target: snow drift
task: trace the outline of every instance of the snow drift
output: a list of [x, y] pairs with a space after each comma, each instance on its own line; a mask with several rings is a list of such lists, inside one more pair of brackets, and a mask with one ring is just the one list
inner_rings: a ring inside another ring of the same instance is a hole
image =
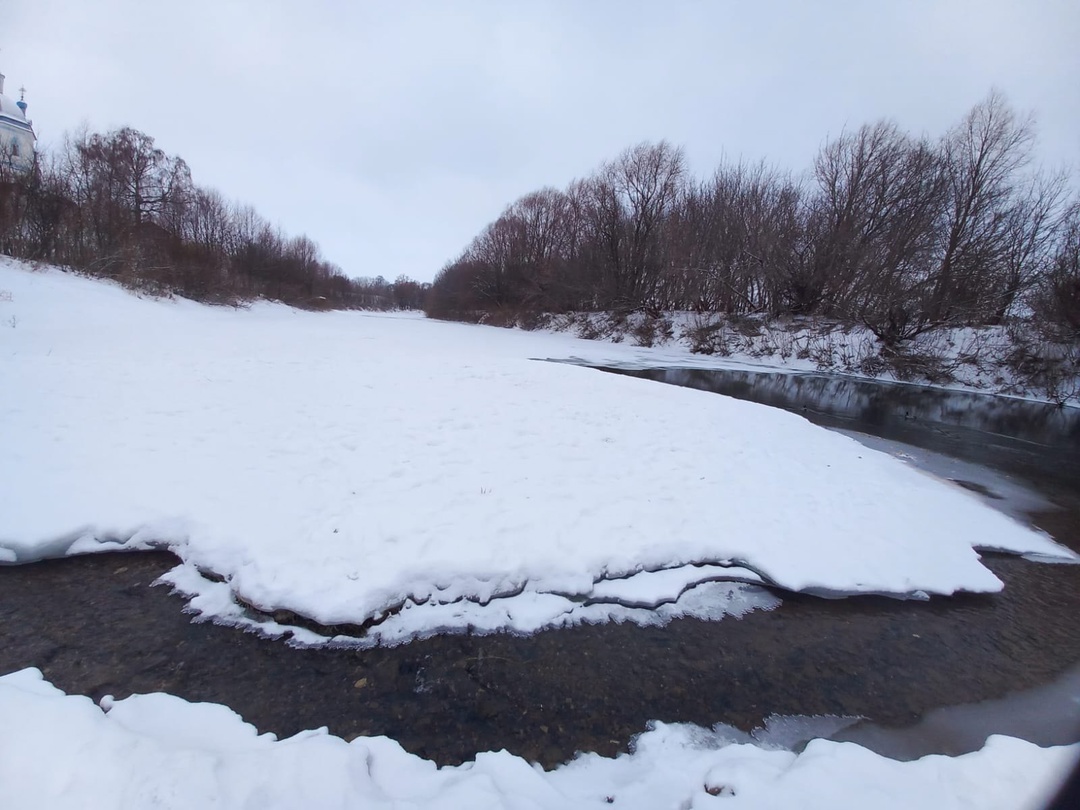
[[282, 740], [258, 732], [224, 705], [190, 703], [166, 694], [137, 695], [117, 702], [106, 698], [99, 709], [89, 698], [68, 696], [45, 681], [37, 669], [27, 669], [0, 678], [0, 776], [4, 806], [10, 810], [64, 808], [275, 808], [531, 808], [743, 808], [954, 808], [1037, 808], [1048, 798], [1076, 758], [1080, 745], [1045, 749], [1015, 738], [991, 737], [981, 751], [955, 758], [934, 755], [906, 763], [883, 758], [855, 744], [812, 740], [802, 753], [733, 743], [722, 734], [687, 725], [657, 724], [636, 740], [633, 753], [610, 759], [587, 753], [549, 773], [504, 751], [478, 754], [474, 762], [443, 768], [408, 753], [387, 737], [358, 738], [348, 743], [319, 729]]

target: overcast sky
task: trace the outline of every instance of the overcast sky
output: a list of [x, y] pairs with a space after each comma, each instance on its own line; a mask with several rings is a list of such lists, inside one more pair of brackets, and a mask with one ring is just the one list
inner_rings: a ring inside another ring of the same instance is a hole
[[307, 233], [348, 275], [430, 278], [514, 198], [545, 185], [563, 186], [634, 143], [664, 138], [685, 148], [694, 173], [708, 174], [723, 156], [761, 159], [802, 171], [826, 137], [887, 116], [912, 132], [939, 135], [996, 86], [1017, 109], [1036, 112], [1042, 161], [1080, 166], [1080, 4], [1073, 0], [909, 0], [905, 2], [570, 1], [338, 2], [94, 0], [0, 0], [0, 71], [7, 75], [7, 95], [26, 85], [30, 116], [46, 148], [83, 123], [96, 130], [132, 125], [190, 164], [196, 181], [252, 205], [291, 234]]

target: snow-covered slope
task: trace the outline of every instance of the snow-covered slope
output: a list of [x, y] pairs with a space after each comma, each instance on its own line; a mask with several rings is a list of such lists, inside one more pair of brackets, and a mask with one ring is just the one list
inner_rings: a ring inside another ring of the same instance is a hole
[[634, 753], [611, 759], [588, 753], [547, 774], [504, 751], [479, 754], [473, 763], [441, 768], [408, 753], [387, 737], [359, 738], [350, 743], [321, 731], [309, 731], [281, 741], [258, 732], [223, 705], [188, 703], [171, 695], [155, 694], [103, 701], [106, 713], [85, 697], [67, 696], [43, 680], [38, 670], [29, 669], [0, 678], [0, 800], [7, 810], [152, 808], [370, 808], [582, 810], [589, 808], [777, 808], [918, 808], [982, 810], [1040, 808], [1075, 760], [1080, 746], [1045, 749], [1014, 738], [992, 737], [981, 751], [955, 758], [928, 756], [912, 762], [890, 761], [854, 744], [813, 740], [801, 754], [743, 744], [729, 744], [723, 735], [692, 726], [658, 724], [637, 739]]
[[[626, 349], [567, 337], [352, 312], [307, 313], [265, 303], [241, 312], [180, 301], [141, 300], [109, 284], [4, 261], [0, 269], [0, 384], [0, 561], [17, 562], [53, 555], [166, 543], [187, 562], [175, 580], [206, 597], [198, 607], [227, 614], [227, 606], [197, 568], [223, 576], [231, 593], [262, 609], [288, 609], [323, 623], [363, 622], [404, 604], [413, 629], [474, 621], [447, 603], [521, 594], [529, 606], [519, 622], [521, 602], [496, 600], [484, 626], [533, 628], [555, 622], [590, 596], [619, 603], [618, 586], [596, 580], [702, 562], [747, 566], [737, 578], [752, 582], [755, 573], [788, 589], [942, 593], [997, 590], [1002, 585], [979, 561], [973, 546], [1068, 557], [1066, 551], [959, 490], [791, 414], [726, 398], [529, 358], [583, 357], [616, 360]], [[656, 579], [684, 591], [698, 574]], [[625, 587], [625, 603], [634, 605], [641, 581]]]

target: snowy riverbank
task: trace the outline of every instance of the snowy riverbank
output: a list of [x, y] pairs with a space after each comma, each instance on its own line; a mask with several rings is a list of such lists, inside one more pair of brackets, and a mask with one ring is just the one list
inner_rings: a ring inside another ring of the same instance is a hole
[[[620, 317], [604, 313], [576, 313], [540, 319], [545, 331], [572, 334], [600, 342], [658, 349], [668, 364], [691, 368], [722, 368], [838, 374], [861, 379], [908, 383], [950, 390], [979, 392], [1080, 407], [1080, 378], [1075, 355], [1055, 365], [1035, 357], [1032, 345], [1020, 346], [1014, 333], [1004, 327], [958, 328], [942, 327], [928, 331], [889, 352], [867, 327], [824, 319], [808, 318], [769, 319], [763, 316], [728, 317], [713, 313], [671, 312], [653, 318], [639, 312]], [[1037, 351], [1061, 352], [1064, 348], [1043, 346]]]

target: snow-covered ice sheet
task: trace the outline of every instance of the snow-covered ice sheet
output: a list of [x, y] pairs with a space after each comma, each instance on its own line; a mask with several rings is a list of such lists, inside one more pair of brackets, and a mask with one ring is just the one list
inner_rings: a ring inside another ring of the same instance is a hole
[[[293, 646], [317, 646], [328, 645], [354, 647], [391, 646], [439, 634], [468, 633], [483, 635], [508, 630], [526, 634], [549, 628], [572, 627], [580, 624], [633, 623], [642, 626], [664, 626], [678, 617], [711, 621], [742, 616], [753, 610], [770, 610], [780, 606], [781, 600], [764, 588], [730, 581], [702, 581], [651, 606], [636, 606], [592, 596], [588, 603], [557, 594], [526, 592], [481, 603], [468, 598], [449, 603], [427, 602], [420, 604], [410, 601], [381, 622], [355, 634], [320, 632], [291, 622], [286, 616], [279, 619], [250, 611], [237, 603], [227, 583], [207, 580], [192, 566], [183, 563], [162, 576], [156, 584], [167, 584], [189, 597], [189, 610], [201, 618], [242, 627], [273, 638], [286, 637]], [[688, 565], [677, 572], [696, 568]]]
[[785, 589], [900, 593], [998, 590], [1002, 583], [980, 563], [974, 545], [1064, 558], [1071, 553], [953, 487], [789, 413], [722, 397], [529, 358], [617, 359], [622, 347], [554, 335], [353, 312], [309, 313], [264, 303], [244, 311], [138, 298], [113, 285], [54, 271], [35, 272], [3, 259], [0, 272], [0, 387], [0, 562], [119, 548], [170, 547], [190, 565], [223, 576], [231, 593], [260, 610], [287, 609], [327, 625], [373, 621], [410, 603], [430, 606], [429, 617], [441, 621], [438, 606], [518, 595], [522, 624], [542, 624], [541, 602], [548, 601], [553, 624], [565, 613], [565, 599], [587, 603], [601, 580], [698, 563], [740, 564]]
[[800, 754], [748, 744], [732, 744], [726, 734], [686, 725], [657, 724], [636, 739], [633, 753], [610, 759], [587, 753], [548, 773], [504, 751], [478, 754], [472, 763], [443, 768], [404, 751], [396, 742], [383, 737], [343, 740], [318, 729], [283, 740], [258, 732], [224, 705], [189, 703], [168, 694], [140, 695], [117, 701], [106, 698], [99, 707], [86, 697], [68, 696], [42, 679], [40, 670], [27, 669], [0, 678], [0, 794], [6, 810], [161, 808], [427, 808], [447, 810], [486, 808], [622, 808], [626, 810], [666, 808], [855, 808], [1016, 809], [1041, 807], [1076, 759], [1080, 746], [1044, 749], [1015, 738], [995, 736], [978, 752], [954, 758], [931, 756], [907, 763], [886, 759], [854, 744], [812, 740]]
[[642, 571], [625, 578], [604, 580], [594, 583], [590, 593], [590, 601], [608, 601], [632, 607], [653, 608], [667, 601], [674, 601], [680, 594], [701, 583], [721, 579], [737, 579], [741, 581], [760, 583], [761, 577], [750, 570], [736, 566], [715, 564], [698, 566], [688, 565], [673, 569], [664, 569], [656, 571]]

